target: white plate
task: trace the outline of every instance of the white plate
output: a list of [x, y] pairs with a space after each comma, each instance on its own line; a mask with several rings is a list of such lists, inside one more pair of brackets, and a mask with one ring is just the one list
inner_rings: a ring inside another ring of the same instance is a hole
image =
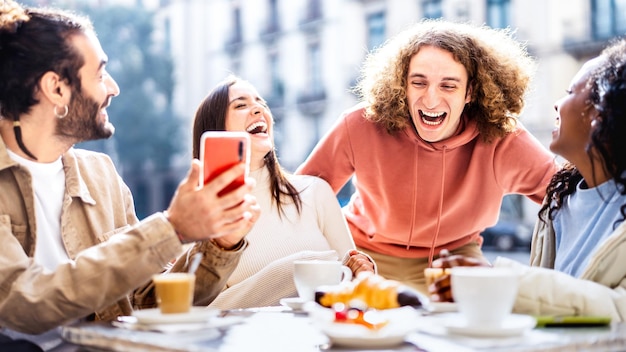
[[536, 320], [533, 316], [525, 315], [513, 314], [506, 318], [503, 322], [500, 327], [489, 327], [472, 325], [468, 325], [460, 314], [454, 314], [442, 319], [442, 325], [447, 329], [448, 333], [476, 337], [507, 337], [520, 335], [536, 326]]
[[428, 311], [432, 313], [454, 312], [458, 311], [457, 310], [457, 304], [453, 302], [436, 302], [430, 301], [424, 305], [424, 308]]
[[353, 348], [390, 348], [401, 344], [404, 342], [406, 334], [402, 333], [400, 334], [382, 335], [378, 336], [365, 334], [352, 336], [344, 336], [330, 333], [326, 333], [333, 346], [341, 346]]
[[303, 310], [303, 306], [308, 301], [299, 297], [290, 297], [288, 298], [284, 298], [280, 299], [280, 304], [288, 307], [295, 311], [299, 311]]
[[334, 322], [334, 310], [318, 306], [317, 308], [309, 310], [310, 315], [313, 319], [315, 326], [328, 337], [333, 346], [341, 346], [355, 348], [379, 348], [396, 346], [403, 343], [408, 334], [417, 330], [418, 326], [419, 315], [418, 311], [411, 307], [406, 307], [393, 309], [381, 310], [377, 312], [381, 318], [388, 321], [388, 324], [377, 330], [372, 330], [362, 325], [356, 324]]
[[164, 324], [187, 323], [205, 323], [210, 319], [218, 314], [219, 310], [202, 307], [192, 307], [190, 311], [186, 313], [177, 313], [165, 314], [161, 313], [159, 308], [151, 309], [137, 310], [132, 313], [132, 316], [136, 318], [138, 324]]

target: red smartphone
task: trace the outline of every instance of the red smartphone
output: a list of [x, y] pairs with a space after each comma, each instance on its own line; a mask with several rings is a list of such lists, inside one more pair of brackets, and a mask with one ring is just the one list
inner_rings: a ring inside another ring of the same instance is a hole
[[203, 185], [209, 182], [226, 170], [241, 162], [245, 162], [245, 173], [236, 179], [217, 194], [220, 196], [226, 194], [241, 186], [245, 183], [245, 177], [249, 174], [250, 152], [250, 138], [247, 132], [221, 131], [208, 131], [203, 133], [201, 140], [200, 157], [203, 164], [201, 171], [201, 181]]

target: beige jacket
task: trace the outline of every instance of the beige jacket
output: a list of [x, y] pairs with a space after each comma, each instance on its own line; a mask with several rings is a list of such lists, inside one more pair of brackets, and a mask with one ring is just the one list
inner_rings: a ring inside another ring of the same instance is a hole
[[220, 291], [237, 264], [241, 253], [247, 244], [237, 251], [223, 251], [209, 242], [198, 242], [181, 255], [183, 249], [171, 225], [160, 212], [139, 222], [135, 214], [131, 193], [118, 174], [110, 158], [103, 154], [71, 148], [62, 158], [66, 179], [66, 187], [61, 219], [62, 238], [71, 262], [59, 266], [55, 272], [49, 272], [33, 261], [37, 231], [31, 177], [28, 170], [12, 160], [7, 154], [4, 142], [0, 139], [0, 283], [0, 326], [25, 333], [38, 334], [60, 325], [88, 316], [95, 312], [96, 319], [109, 320], [119, 315], [128, 315], [133, 309], [152, 307], [156, 305], [150, 281], [152, 275], [163, 271], [171, 261], [180, 255], [172, 267], [171, 271], [186, 271], [188, 257], [199, 251], [204, 252], [204, 259], [198, 271], [194, 305], [209, 304]]
[[553, 270], [555, 258], [555, 238], [554, 229], [550, 221], [547, 225], [538, 220], [533, 236], [530, 260], [531, 267], [525, 266], [505, 258], [497, 258], [493, 265], [518, 267], [522, 274], [518, 296], [514, 307], [515, 312], [537, 315], [591, 315], [610, 316], [613, 321], [626, 321], [626, 222], [622, 222], [594, 253], [580, 278], [575, 278], [569, 275]]

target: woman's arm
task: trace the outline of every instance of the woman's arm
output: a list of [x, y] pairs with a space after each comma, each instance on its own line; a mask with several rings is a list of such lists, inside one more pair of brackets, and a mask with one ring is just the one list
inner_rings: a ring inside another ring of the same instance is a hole
[[626, 280], [622, 279], [620, 285], [613, 289], [595, 282], [576, 278], [561, 272], [551, 269], [527, 266], [507, 258], [498, 257], [494, 263], [495, 267], [514, 267], [521, 272], [518, 294], [514, 308], [515, 312], [534, 315], [587, 315], [610, 316], [613, 321], [623, 321], [626, 316]]

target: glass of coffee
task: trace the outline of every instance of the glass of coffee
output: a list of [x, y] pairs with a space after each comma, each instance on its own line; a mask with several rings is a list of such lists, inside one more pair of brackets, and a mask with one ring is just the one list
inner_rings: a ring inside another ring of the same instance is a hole
[[192, 305], [193, 299], [195, 279], [195, 275], [183, 272], [166, 273], [153, 276], [157, 300], [161, 313], [165, 314], [176, 313], [188, 313]]

